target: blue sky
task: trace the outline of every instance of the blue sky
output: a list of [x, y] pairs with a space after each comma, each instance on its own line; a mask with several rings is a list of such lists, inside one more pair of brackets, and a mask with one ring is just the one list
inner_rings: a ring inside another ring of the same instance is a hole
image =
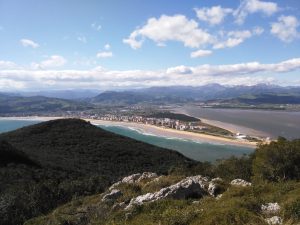
[[209, 83], [218, 83], [226, 85], [250, 85], [258, 83], [272, 83], [282, 85], [300, 85], [300, 0], [268, 1], [256, 0], [230, 0], [226, 1], [214, 0], [163, 0], [130, 0], [124, 1], [118, 0], [87, 0], [54, 0], [48, 1], [26, 0], [22, 1], [12, 0], [0, 0], [0, 91], [48, 89], [118, 89], [174, 85], [201, 85]]

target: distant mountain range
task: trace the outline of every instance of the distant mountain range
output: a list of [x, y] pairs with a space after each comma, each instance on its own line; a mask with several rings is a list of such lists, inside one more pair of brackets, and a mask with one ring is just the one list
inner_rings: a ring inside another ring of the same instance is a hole
[[270, 94], [300, 95], [300, 87], [284, 87], [273, 85], [268, 85], [262, 84], [251, 86], [236, 86], [230, 87], [224, 86], [217, 84], [210, 84], [205, 86], [193, 87], [183, 86], [161, 87], [154, 87], [150, 88], [126, 91], [114, 91], [104, 92], [93, 98], [91, 100], [92, 103], [104, 104], [126, 104], [149, 103], [159, 104], [168, 103], [182, 103], [194, 101], [204, 101], [216, 99], [227, 99], [236, 98], [245, 95]]
[[[228, 103], [259, 104], [299, 104], [300, 87], [285, 87], [273, 85], [260, 84], [252, 86], [234, 86], [230, 87], [217, 84], [210, 84], [203, 86], [196, 87], [182, 86], [158, 87], [120, 91], [107, 91], [96, 95], [95, 90], [88, 90], [80, 91], [72, 90], [53, 92], [55, 91], [44, 92], [20, 93], [0, 93], [0, 114], [7, 113], [49, 112], [58, 111], [70, 111], [85, 110], [106, 105], [113, 106], [143, 104], [153, 104], [158, 105], [197, 102], [217, 101], [218, 102]], [[60, 98], [48, 97], [46, 96], [60, 96]], [[35, 94], [41, 94], [36, 97]]]

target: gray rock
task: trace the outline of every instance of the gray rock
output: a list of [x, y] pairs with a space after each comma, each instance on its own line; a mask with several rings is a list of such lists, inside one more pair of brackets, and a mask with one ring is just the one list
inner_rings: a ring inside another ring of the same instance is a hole
[[272, 215], [279, 213], [280, 209], [280, 207], [278, 203], [267, 203], [262, 205], [261, 204], [261, 209], [262, 213], [269, 215], [274, 214]]
[[271, 225], [281, 225], [283, 222], [282, 218], [278, 216], [273, 216], [273, 217], [265, 219], [268, 224]]
[[116, 189], [113, 189], [110, 191], [111, 192], [103, 196], [102, 201], [105, 202], [112, 202], [114, 201], [121, 196], [122, 196], [122, 192], [120, 190]]
[[133, 174], [129, 176], [123, 178], [122, 180], [115, 183], [109, 188], [109, 190], [113, 190], [114, 189], [119, 185], [123, 183], [126, 183], [131, 184], [140, 182], [146, 179], [153, 179], [158, 177], [159, 176], [155, 173], [149, 172], [143, 172], [145, 173], [140, 174], [142, 173]]
[[208, 189], [208, 193], [212, 196], [217, 197], [215, 196], [219, 193], [217, 193], [220, 188], [220, 185], [217, 183], [223, 180], [220, 178], [215, 178], [213, 179], [209, 182]]
[[231, 185], [238, 186], [246, 187], [247, 186], [251, 186], [252, 184], [251, 183], [246, 181], [242, 179], [235, 179], [231, 181]]
[[151, 202], [166, 198], [181, 199], [185, 199], [191, 197], [201, 197], [204, 195], [208, 194], [206, 188], [208, 185], [208, 178], [200, 176], [198, 176], [188, 177], [175, 184], [168, 187], [164, 188], [157, 192], [153, 193], [149, 193], [133, 198], [125, 209], [127, 210], [132, 208], [135, 205], [141, 205], [145, 203], [146, 202]]
[[139, 173], [135, 174], [133, 174], [129, 176], [123, 178], [121, 182], [122, 183], [134, 183], [143, 175]]
[[140, 182], [146, 179], [153, 179], [158, 177], [159, 176], [155, 173], [149, 172], [144, 172], [137, 180], [136, 182]]

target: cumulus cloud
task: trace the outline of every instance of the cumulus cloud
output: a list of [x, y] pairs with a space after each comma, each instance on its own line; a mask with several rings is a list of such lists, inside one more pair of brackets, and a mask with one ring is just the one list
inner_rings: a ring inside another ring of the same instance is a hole
[[214, 6], [210, 8], [208, 8], [206, 7], [198, 9], [199, 8], [195, 8], [196, 13], [199, 20], [204, 21], [212, 25], [214, 25], [221, 24], [224, 20], [225, 17], [229, 14], [233, 12], [233, 9], [229, 8], [223, 8], [220, 6]]
[[21, 39], [20, 42], [24, 47], [28, 47], [37, 48], [39, 47], [39, 44], [33, 41], [34, 40], [26, 39]]
[[191, 58], [197, 58], [207, 56], [212, 54], [212, 51], [210, 50], [200, 50], [202, 49], [198, 50], [193, 52], [191, 52]]
[[231, 85], [250, 85], [263, 82], [269, 82], [274, 81], [273, 75], [300, 69], [300, 58], [296, 58], [272, 64], [264, 64], [257, 62], [252, 62], [235, 64], [217, 65], [201, 65], [193, 67], [183, 65], [155, 71], [147, 70], [131, 70], [125, 71], [111, 70], [107, 70], [101, 67], [90, 70], [37, 70], [15, 69], [0, 70], [0, 87], [4, 87], [8, 88], [15, 89], [13, 85], [17, 85], [16, 87], [23, 89], [31, 89], [35, 88], [46, 89], [56, 88], [54, 89], [76, 88], [117, 89], [158, 86], [186, 85], [197, 86], [209, 83], [215, 83]]
[[96, 58], [108, 58], [113, 57], [113, 53], [110, 51], [101, 51], [103, 52], [98, 52], [96, 56], [98, 57]]
[[283, 15], [278, 18], [278, 22], [272, 23], [271, 26], [271, 33], [277, 37], [284, 42], [291, 42], [296, 39], [300, 37], [300, 33], [297, 31], [298, 25], [299, 27], [299, 22], [296, 17], [292, 16], [283, 16]]
[[8, 61], [0, 60], [0, 69], [14, 69], [18, 67], [14, 62]]
[[277, 3], [269, 1], [253, 0], [242, 0], [242, 1], [239, 7], [234, 11], [233, 15], [234, 15], [236, 20], [234, 21], [238, 24], [243, 24], [246, 18], [249, 14], [251, 14], [259, 12], [265, 15], [269, 16], [275, 13], [279, 10]]
[[173, 67], [167, 69], [166, 72], [168, 74], [192, 74], [192, 72], [193, 72], [191, 68], [183, 65], [179, 66]]
[[67, 60], [63, 57], [59, 55], [52, 55], [47, 59], [39, 63], [32, 63], [32, 68], [35, 69], [46, 69], [60, 67], [66, 64]]
[[123, 39], [123, 42], [130, 45], [133, 49], [137, 49], [141, 47], [145, 39], [149, 39], [154, 41], [159, 45], [163, 45], [167, 41], [175, 41], [182, 42], [186, 47], [197, 48], [204, 45], [212, 42], [212, 36], [208, 33], [198, 27], [198, 23], [196, 21], [187, 19], [184, 15], [177, 15], [171, 16], [163, 15], [159, 18], [150, 18], [144, 26], [133, 31], [127, 39]]
[[242, 30], [230, 31], [225, 33], [225, 40], [222, 40], [216, 41], [213, 47], [214, 49], [231, 48], [241, 44], [242, 43], [247, 39], [248, 39], [255, 35], [260, 35], [264, 32], [263, 28], [259, 27], [255, 27], [252, 31], [248, 30]]

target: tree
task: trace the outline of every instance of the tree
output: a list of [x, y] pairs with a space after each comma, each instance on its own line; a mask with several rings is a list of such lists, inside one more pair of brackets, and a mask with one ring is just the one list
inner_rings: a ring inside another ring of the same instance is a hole
[[289, 180], [300, 180], [300, 139], [295, 140], [291, 141], [284, 139], [286, 138], [279, 137], [277, 141], [274, 141], [269, 144], [261, 144], [256, 150], [254, 155], [253, 168], [254, 180], [280, 181]]

